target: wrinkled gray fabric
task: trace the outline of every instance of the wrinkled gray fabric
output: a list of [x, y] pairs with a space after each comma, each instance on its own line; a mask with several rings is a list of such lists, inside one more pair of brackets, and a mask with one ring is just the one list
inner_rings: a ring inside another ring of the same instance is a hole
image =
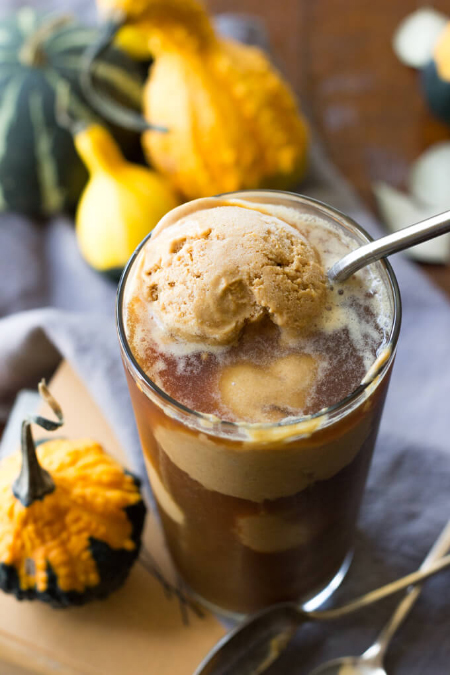
[[[399, 256], [392, 260], [402, 292], [404, 315], [398, 354], [359, 525], [354, 561], [347, 579], [335, 598], [342, 602], [416, 568], [450, 515], [450, 302], [411, 264]], [[34, 385], [41, 376], [50, 374], [62, 356], [72, 364], [105, 414], [130, 457], [136, 471], [143, 472], [140, 449], [124, 377], [114, 325], [115, 286], [89, 269], [81, 258], [76, 245], [72, 222], [60, 217], [43, 226], [16, 215], [4, 215], [0, 217], [0, 269], [2, 273], [0, 296], [0, 412], [5, 414], [19, 387]], [[394, 675], [442, 675], [450, 672], [450, 572], [428, 582], [416, 607], [392, 645], [387, 658], [388, 671]], [[328, 657], [363, 652], [387, 618], [396, 601], [384, 603], [333, 625], [309, 625], [302, 629], [294, 643], [271, 669], [270, 674], [308, 673], [310, 667]], [[301, 187], [301, 192], [329, 203], [352, 216], [377, 237], [382, 230], [326, 158], [317, 143], [312, 154], [310, 177]], [[244, 35], [242, 25], [229, 18], [224, 21], [224, 28]], [[79, 0], [78, 7], [93, 16], [92, 3]], [[61, 0], [49, 0], [40, 6], [67, 7]], [[19, 6], [15, 0], [4, 0], [1, 9]]]

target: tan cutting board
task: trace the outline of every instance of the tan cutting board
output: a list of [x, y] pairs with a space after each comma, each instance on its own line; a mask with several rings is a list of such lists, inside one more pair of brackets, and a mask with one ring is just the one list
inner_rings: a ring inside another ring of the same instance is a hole
[[[84, 607], [64, 610], [55, 610], [39, 602], [19, 602], [13, 597], [0, 593], [0, 675], [19, 675], [31, 673], [52, 675], [191, 675], [206, 653], [224, 633], [224, 629], [211, 614], [204, 612], [204, 618], [198, 618], [190, 608], [186, 609], [173, 592], [168, 594], [152, 572], [139, 561], [135, 565], [125, 586], [106, 600], [95, 602]], [[64, 362], [51, 383], [51, 391], [62, 406], [66, 416], [66, 423], [63, 432], [68, 437], [91, 437], [99, 441], [109, 453], [126, 465], [125, 455], [98, 408], [75, 373]], [[152, 514], [148, 514], [144, 542], [158, 569], [174, 585], [175, 578], [156, 519]]]

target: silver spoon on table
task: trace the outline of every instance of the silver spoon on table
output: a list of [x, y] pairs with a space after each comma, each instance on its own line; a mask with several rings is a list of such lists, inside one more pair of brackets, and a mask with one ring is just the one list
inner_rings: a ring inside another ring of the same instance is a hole
[[433, 216], [410, 226], [364, 245], [351, 252], [335, 263], [328, 272], [328, 280], [335, 282], [343, 282], [354, 273], [368, 264], [421, 243], [450, 231], [450, 211], [446, 211], [438, 215]]
[[[394, 635], [411, 610], [421, 592], [421, 586], [417, 585], [409, 590], [404, 598], [400, 603], [372, 646], [359, 657], [343, 657], [329, 661], [314, 669], [309, 675], [387, 675], [383, 665], [383, 660], [388, 647]], [[450, 521], [441, 535], [421, 565], [421, 570], [429, 569], [430, 565], [443, 556], [448, 551], [450, 540]]]
[[[286, 602], [271, 606], [253, 616], [219, 641], [195, 671], [194, 675], [259, 675], [265, 672], [277, 658], [290, 641], [302, 623], [311, 621], [338, 619], [370, 605], [399, 591], [408, 588], [450, 566], [450, 554], [437, 560], [437, 557], [450, 549], [450, 520], [419, 570], [385, 586], [370, 592], [347, 604], [337, 608], [327, 610], [305, 611], [295, 602]], [[413, 589], [403, 602], [412, 602], [419, 590]], [[384, 671], [374, 670], [369, 675], [384, 675]], [[365, 671], [356, 671], [355, 675], [366, 675]], [[331, 670], [329, 674], [339, 672]]]

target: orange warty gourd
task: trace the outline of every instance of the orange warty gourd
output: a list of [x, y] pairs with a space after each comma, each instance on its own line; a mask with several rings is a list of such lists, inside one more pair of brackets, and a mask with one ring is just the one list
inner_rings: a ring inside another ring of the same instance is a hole
[[261, 50], [218, 36], [203, 6], [195, 0], [99, 0], [100, 10], [111, 21], [126, 23], [129, 41], [130, 29], [134, 28], [142, 45], [144, 38], [154, 59], [144, 93], [144, 107], [146, 120], [153, 126], [166, 127], [168, 131], [147, 130], [143, 138], [144, 148], [151, 164], [170, 179], [174, 186], [187, 198], [195, 198], [242, 189], [265, 187], [282, 189], [292, 187], [301, 177], [305, 169], [308, 137], [307, 126], [289, 86], [275, 70]]
[[51, 432], [62, 426], [64, 418], [60, 407], [42, 380], [38, 391], [57, 417], [56, 422], [34, 414], [22, 422], [22, 450], [0, 461], [0, 589], [15, 596], [20, 600], [40, 600], [56, 607], [82, 605], [92, 600], [104, 598], [122, 585], [139, 553], [146, 509], [140, 491], [138, 479], [125, 470], [93, 440], [56, 438], [39, 444], [34, 442], [30, 425], [37, 424]]

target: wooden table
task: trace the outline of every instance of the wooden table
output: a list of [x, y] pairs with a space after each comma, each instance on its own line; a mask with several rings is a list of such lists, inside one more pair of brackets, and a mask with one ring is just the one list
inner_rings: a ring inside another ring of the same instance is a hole
[[[370, 185], [375, 180], [383, 180], [402, 189], [410, 165], [429, 145], [439, 140], [450, 138], [450, 129], [435, 120], [427, 110], [420, 92], [417, 73], [400, 64], [391, 49], [392, 36], [401, 19], [422, 4], [415, 0], [258, 0], [208, 0], [209, 7], [216, 12], [246, 12], [262, 17], [268, 29], [275, 58], [299, 95], [326, 144], [330, 156], [370, 207], [376, 209]], [[431, 278], [450, 295], [450, 267], [424, 266]], [[450, 0], [433, 0], [433, 6], [450, 15]]]

